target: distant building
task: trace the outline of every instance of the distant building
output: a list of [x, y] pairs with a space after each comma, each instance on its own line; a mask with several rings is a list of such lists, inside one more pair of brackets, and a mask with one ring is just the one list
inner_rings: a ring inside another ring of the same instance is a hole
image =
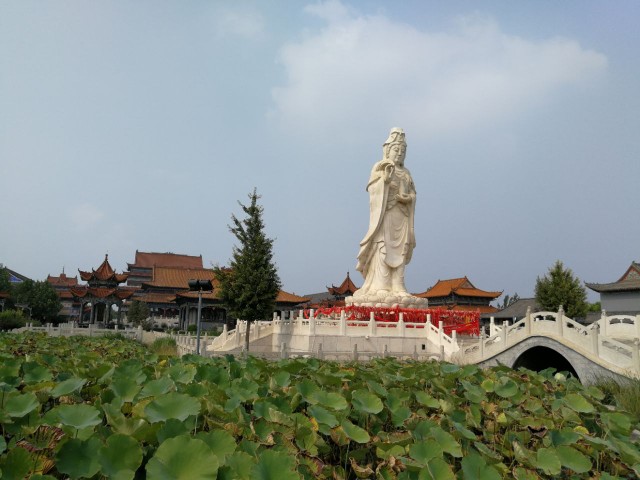
[[167, 253], [143, 252], [136, 250], [135, 259], [134, 263], [128, 263], [128, 274], [127, 285], [140, 287], [143, 283], [147, 283], [152, 281], [153, 271], [153, 267], [173, 267], [203, 269], [202, 256], [194, 256], [181, 254]]
[[523, 299], [519, 299], [503, 309], [493, 312], [481, 313], [481, 325], [486, 325], [490, 322], [490, 318], [493, 317], [496, 323], [501, 324], [505, 321], [508, 321], [512, 324], [515, 320], [519, 320], [525, 317], [528, 309], [530, 308], [532, 313], [540, 310], [535, 298], [525, 298]]
[[584, 283], [588, 288], [600, 294], [600, 298], [601, 308], [609, 314], [636, 314], [640, 313], [640, 263], [633, 261], [624, 274], [616, 282], [608, 283]]
[[[8, 268], [0, 263], [0, 268], [7, 272], [10, 284], [13, 286], [17, 285], [25, 281], [30, 280], [29, 278], [14, 271]], [[10, 298], [10, 292], [6, 291], [0, 291], [0, 311], [4, 311], [6, 301]]]
[[502, 291], [486, 291], [476, 288], [466, 277], [446, 280], [440, 280], [433, 286], [426, 291], [422, 293], [415, 294], [416, 297], [428, 299], [430, 308], [436, 308], [440, 307], [452, 310], [478, 310], [482, 313], [493, 313], [499, 310], [495, 307], [490, 305], [490, 302], [502, 295]]
[[62, 304], [62, 307], [59, 313], [60, 317], [64, 317], [64, 321], [73, 321], [78, 320], [80, 316], [81, 302], [75, 298], [71, 292], [71, 288], [75, 288], [79, 286], [78, 280], [78, 276], [70, 277], [66, 276], [63, 268], [62, 273], [58, 276], [47, 275], [47, 281], [55, 290]]
[[[125, 301], [133, 296], [136, 289], [119, 285], [127, 281], [128, 273], [117, 274], [111, 266], [108, 260], [108, 255], [105, 255], [105, 260], [97, 269], [87, 272], [79, 270], [80, 278], [88, 284], [78, 285], [69, 289], [75, 300], [80, 304], [81, 320], [90, 323], [110, 323], [114, 317], [113, 306], [118, 307], [117, 318], [119, 324], [122, 319], [123, 305]], [[84, 307], [90, 305], [90, 309], [85, 317]]]
[[308, 299], [306, 307], [314, 308], [321, 307], [334, 307], [345, 306], [345, 299], [347, 296], [351, 296], [360, 288], [356, 286], [350, 278], [350, 274], [348, 271], [346, 277], [337, 288], [333, 283], [331, 287], [326, 287], [326, 291], [322, 292], [305, 295]]

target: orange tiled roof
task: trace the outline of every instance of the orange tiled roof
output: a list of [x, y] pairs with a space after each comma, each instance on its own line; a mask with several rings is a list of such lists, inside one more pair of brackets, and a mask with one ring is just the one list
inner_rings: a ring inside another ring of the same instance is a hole
[[148, 293], [136, 298], [137, 300], [148, 303], [172, 303], [175, 299], [176, 295], [169, 293]]
[[211, 280], [215, 288], [219, 283], [215, 276], [213, 269], [195, 268], [165, 267], [154, 267], [152, 281], [143, 283], [144, 286], [170, 288], [187, 290], [189, 288], [188, 281], [192, 279], [201, 280]]
[[465, 311], [478, 311], [481, 313], [494, 313], [500, 310], [499, 309], [490, 305], [484, 305], [480, 306], [474, 305], [473, 306], [469, 305], [455, 305], [451, 307], [452, 308], [447, 307], [448, 310]]
[[461, 296], [484, 297], [498, 298], [503, 292], [494, 292], [477, 289], [466, 277], [446, 280], [440, 280], [432, 287], [425, 292], [414, 295], [421, 298], [430, 298], [445, 297], [455, 293]]
[[331, 295], [340, 296], [350, 294], [352, 295], [358, 289], [355, 285], [350, 278], [349, 272], [348, 271], [345, 279], [339, 287], [334, 286], [326, 288]]
[[81, 287], [72, 287], [69, 291], [74, 297], [83, 298], [87, 296], [104, 299], [113, 296], [121, 300], [127, 299], [134, 295], [135, 289], [111, 288], [101, 288], [103, 287], [96, 288], [83, 286]]
[[[179, 292], [174, 295], [174, 299], [179, 297], [182, 298], [198, 299], [198, 292], [194, 291], [185, 291], [183, 292]], [[210, 292], [204, 291], [202, 292], [202, 296], [203, 300], [220, 300], [218, 293], [219, 292], [214, 286], [214, 291]]]
[[197, 256], [169, 253], [141, 252], [137, 251], [136, 250], [135, 263], [131, 264], [128, 264], [129, 268], [133, 267], [144, 268], [163, 267], [177, 267], [203, 269], [202, 256]]
[[306, 297], [301, 297], [291, 293], [280, 290], [278, 294], [276, 299], [276, 303], [290, 303], [294, 304], [303, 303], [310, 301], [310, 298]]
[[56, 277], [54, 276], [48, 275], [47, 280], [48, 283], [55, 287], [57, 286], [64, 287], [69, 287], [73, 286], [78, 285], [78, 280], [77, 276], [73, 277], [67, 277], [63, 271], [60, 276]]
[[87, 281], [94, 279], [101, 281], [111, 280], [115, 280], [118, 284], [126, 281], [129, 275], [128, 273], [118, 274], [115, 272], [108, 261], [108, 254], [106, 254], [105, 259], [99, 267], [91, 272], [87, 272], [79, 270], [80, 275], [82, 280]]

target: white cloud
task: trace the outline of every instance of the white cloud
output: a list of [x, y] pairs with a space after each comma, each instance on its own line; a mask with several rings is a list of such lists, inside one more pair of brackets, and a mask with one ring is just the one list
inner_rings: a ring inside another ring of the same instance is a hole
[[319, 33], [282, 47], [280, 58], [286, 73], [286, 84], [272, 90], [275, 106], [272, 117], [288, 128], [334, 128], [340, 125], [351, 126], [376, 117], [392, 123], [424, 129], [434, 134], [450, 134], [459, 132], [481, 122], [506, 120], [537, 103], [550, 101], [551, 95], [561, 87], [577, 85], [606, 70], [607, 62], [605, 55], [584, 49], [574, 40], [558, 38], [536, 41], [504, 33], [493, 20], [477, 16], [461, 18], [449, 32], [432, 32], [419, 30], [409, 25], [393, 22], [381, 15], [367, 16], [352, 14], [337, 0], [307, 7], [306, 11], [325, 20], [327, 24]]
[[221, 37], [232, 35], [248, 38], [252, 38], [260, 36], [264, 30], [264, 20], [261, 14], [255, 10], [247, 8], [240, 10], [222, 7], [216, 10], [215, 15], [215, 23], [217, 35]]

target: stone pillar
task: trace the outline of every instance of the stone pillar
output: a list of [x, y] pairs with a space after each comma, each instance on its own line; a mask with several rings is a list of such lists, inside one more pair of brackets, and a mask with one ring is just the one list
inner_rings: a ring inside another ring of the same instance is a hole
[[525, 331], [527, 336], [530, 336], [532, 332], [531, 317], [531, 308], [532, 307], [528, 306], [526, 311], [525, 324]]
[[557, 320], [556, 318], [557, 323], [558, 335], [563, 338], [563, 324], [564, 312], [563, 307], [564, 306], [560, 305], [557, 315]]
[[353, 349], [353, 354], [352, 352], [353, 358], [353, 360], [356, 361], [358, 360], [358, 355], [357, 344], [354, 344]]
[[494, 335], [495, 333], [495, 319], [492, 315], [490, 318], [489, 333], [489, 335], [490, 337]]
[[597, 324], [592, 326], [590, 334], [591, 335], [592, 343], [592, 350], [595, 356], [599, 357], [599, 343], [598, 326]]
[[324, 355], [323, 354], [322, 343], [319, 343], [318, 348], [317, 354], [317, 358], [322, 359], [323, 359]]
[[346, 336], [346, 326], [347, 328], [346, 321], [346, 314], [344, 310], [342, 310], [340, 316], [340, 332], [339, 332], [341, 336]]
[[223, 326], [223, 329], [221, 334], [223, 341], [226, 341], [228, 336], [228, 328], [226, 322]]
[[316, 332], [316, 319], [315, 319], [312, 314], [309, 319], [309, 335], [311, 336], [315, 336]]
[[439, 345], [442, 346], [444, 345], [443, 340], [444, 331], [443, 330], [443, 321], [439, 321], [438, 329], [438, 333]]
[[[399, 336], [404, 338], [405, 337], [406, 329], [406, 325], [405, 325], [403, 312], [400, 312], [399, 316], [399, 320], [397, 326]], [[425, 335], [426, 335], [428, 331], [427, 329], [428, 327], [425, 323]]]
[[376, 322], [374, 314], [374, 312], [370, 312], [369, 327], [369, 332], [370, 336], [376, 336]]
[[480, 359], [481, 361], [484, 357], [484, 353], [485, 333], [485, 327], [483, 326], [480, 331], [479, 340], [479, 351]]
[[607, 324], [606, 311], [602, 310], [601, 314], [600, 323], [601, 332], [603, 336], [607, 336]]
[[414, 344], [413, 359], [416, 360], [418, 359], [417, 346], [418, 345]]
[[640, 373], [640, 339], [635, 339], [633, 343], [632, 358], [632, 367], [636, 372]]
[[137, 340], [140, 342], [142, 342], [143, 338], [143, 330], [141, 325], [140, 324], [137, 328]]
[[640, 338], [640, 314], [637, 314], [635, 317], [636, 334], [636, 338]]
[[502, 342], [503, 348], [507, 348], [507, 338], [508, 332], [509, 322], [510, 321], [507, 320], [503, 321], [503, 325], [502, 330], [503, 328], [502, 337]]
[[388, 347], [385, 343], [383, 350], [383, 358], [387, 358], [388, 356]]

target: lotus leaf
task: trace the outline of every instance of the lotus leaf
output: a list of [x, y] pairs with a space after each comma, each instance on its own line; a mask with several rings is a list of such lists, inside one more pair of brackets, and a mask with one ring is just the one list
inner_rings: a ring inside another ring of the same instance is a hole
[[158, 448], [156, 452], [146, 465], [147, 477], [150, 480], [216, 480], [219, 466], [218, 458], [213, 453], [206, 443], [201, 440], [184, 435], [165, 440]]
[[556, 451], [554, 448], [544, 448], [544, 447], [537, 450], [535, 457], [533, 460], [534, 465], [549, 475], [558, 475], [561, 470], [561, 463]]
[[[156, 435], [157, 437], [158, 443], [162, 443], [164, 440], [182, 435], [188, 434], [193, 427], [192, 425], [187, 425], [186, 422], [174, 418], [170, 418], [165, 421], [161, 426]], [[195, 416], [190, 418], [195, 419]]]
[[71, 439], [64, 443], [56, 455], [56, 467], [59, 472], [69, 475], [72, 478], [86, 478], [91, 477], [99, 471], [100, 465], [96, 454], [101, 447], [100, 442], [96, 437], [91, 437], [87, 440]]
[[22, 479], [28, 476], [33, 462], [27, 450], [18, 447], [12, 449], [5, 455], [0, 458], [0, 470], [2, 474], [2, 478], [17, 479]]
[[311, 396], [314, 401], [310, 403], [317, 403], [325, 407], [335, 410], [343, 410], [347, 408], [348, 404], [345, 398], [341, 394], [333, 392], [327, 392], [323, 390], [316, 390]]
[[518, 385], [510, 378], [503, 375], [495, 385], [495, 393], [499, 395], [500, 397], [507, 398], [515, 396], [519, 391]]
[[98, 450], [98, 459], [102, 474], [112, 478], [116, 476], [122, 479], [133, 479], [136, 471], [140, 465], [143, 457], [141, 448], [137, 441], [128, 436], [120, 434], [115, 434], [108, 438], [105, 445]]
[[168, 374], [174, 382], [178, 383], [187, 384], [193, 381], [197, 373], [197, 369], [195, 365], [181, 363], [176, 365], [171, 366], [167, 371]]
[[147, 375], [144, 373], [143, 364], [140, 360], [136, 359], [128, 359], [118, 365], [113, 373], [114, 380], [120, 378], [124, 378], [132, 380], [137, 384], [141, 384], [147, 379]]
[[575, 448], [569, 446], [561, 445], [556, 448], [556, 452], [562, 465], [572, 470], [577, 473], [585, 473], [591, 470], [592, 464], [589, 458]]
[[159, 378], [148, 382], [143, 386], [138, 398], [143, 398], [151, 396], [159, 396], [169, 392], [170, 391], [175, 389], [175, 384], [173, 380], [167, 376], [163, 376]]
[[84, 404], [73, 404], [71, 405], [59, 405], [47, 413], [45, 417], [47, 420], [80, 430], [98, 425], [102, 422], [101, 412], [92, 406]]
[[443, 451], [438, 442], [434, 439], [426, 439], [428, 440], [419, 441], [409, 446], [409, 456], [424, 466], [432, 459], [438, 457], [442, 457]]
[[198, 400], [187, 395], [174, 392], [171, 392], [156, 398], [147, 405], [144, 410], [145, 417], [152, 423], [164, 421], [170, 419], [184, 420], [191, 415], [195, 415], [199, 414], [201, 405]]
[[568, 428], [564, 428], [560, 430], [552, 430], [549, 432], [550, 434], [551, 441], [554, 446], [565, 445], [571, 445], [577, 442], [580, 437], [578, 433]]
[[631, 432], [632, 423], [631, 422], [631, 418], [626, 414], [618, 412], [607, 412], [600, 414], [603, 421], [611, 431], [624, 435], [629, 435]]
[[30, 384], [42, 382], [47, 381], [52, 379], [52, 375], [49, 369], [35, 362], [25, 362], [22, 366], [23, 376], [23, 380], [26, 384]]
[[420, 480], [454, 480], [455, 476], [450, 465], [441, 458], [437, 457], [429, 461], [425, 467], [420, 470], [418, 478]]
[[4, 412], [11, 417], [22, 417], [28, 414], [40, 406], [40, 404], [35, 394], [29, 391], [28, 393], [11, 395], [4, 402]]
[[341, 422], [341, 426], [346, 435], [351, 439], [358, 443], [364, 444], [370, 441], [370, 437], [367, 431], [349, 421], [345, 419]]
[[318, 405], [312, 405], [307, 409], [308, 413], [320, 423], [327, 425], [331, 428], [335, 427], [339, 423], [336, 417], [324, 408]]
[[375, 395], [366, 390], [357, 390], [352, 393], [352, 405], [355, 410], [366, 413], [377, 414], [384, 408], [381, 400]]
[[252, 468], [250, 480], [299, 480], [301, 477], [295, 472], [296, 466], [295, 458], [285, 453], [269, 450], [261, 454], [256, 465]]
[[[519, 480], [539, 480], [540, 478], [536, 473], [530, 470], [520, 467], [516, 467], [513, 471], [513, 475], [514, 479]], [[605, 477], [600, 477], [601, 480], [604, 480]]]
[[223, 430], [213, 430], [215, 431], [203, 432], [199, 432], [195, 437], [205, 442], [211, 449], [214, 454], [218, 457], [220, 464], [224, 463], [225, 458], [234, 453], [237, 447], [235, 440], [229, 433]]
[[87, 380], [83, 378], [71, 377], [59, 383], [52, 389], [50, 393], [53, 398], [57, 398], [61, 396], [68, 395], [83, 387], [86, 384]]
[[475, 480], [502, 480], [502, 475], [492, 466], [487, 464], [485, 460], [481, 455], [471, 452], [462, 459], [461, 464], [464, 479]]
[[444, 452], [448, 453], [454, 457], [462, 457], [462, 451], [460, 446], [453, 436], [449, 433], [444, 431], [440, 426], [436, 426], [430, 430], [429, 435], [437, 441], [441, 447]]
[[439, 407], [440, 405], [437, 399], [430, 395], [426, 392], [422, 391], [417, 391], [413, 394], [415, 394], [416, 400], [422, 405], [435, 409]]
[[251, 456], [244, 452], [236, 452], [227, 457], [225, 465], [220, 468], [218, 474], [218, 480], [250, 480], [251, 476], [251, 471], [255, 463], [255, 459]]
[[564, 402], [568, 407], [577, 412], [584, 413], [592, 413], [595, 409], [594, 407], [588, 400], [578, 393], [569, 393], [564, 398]]

